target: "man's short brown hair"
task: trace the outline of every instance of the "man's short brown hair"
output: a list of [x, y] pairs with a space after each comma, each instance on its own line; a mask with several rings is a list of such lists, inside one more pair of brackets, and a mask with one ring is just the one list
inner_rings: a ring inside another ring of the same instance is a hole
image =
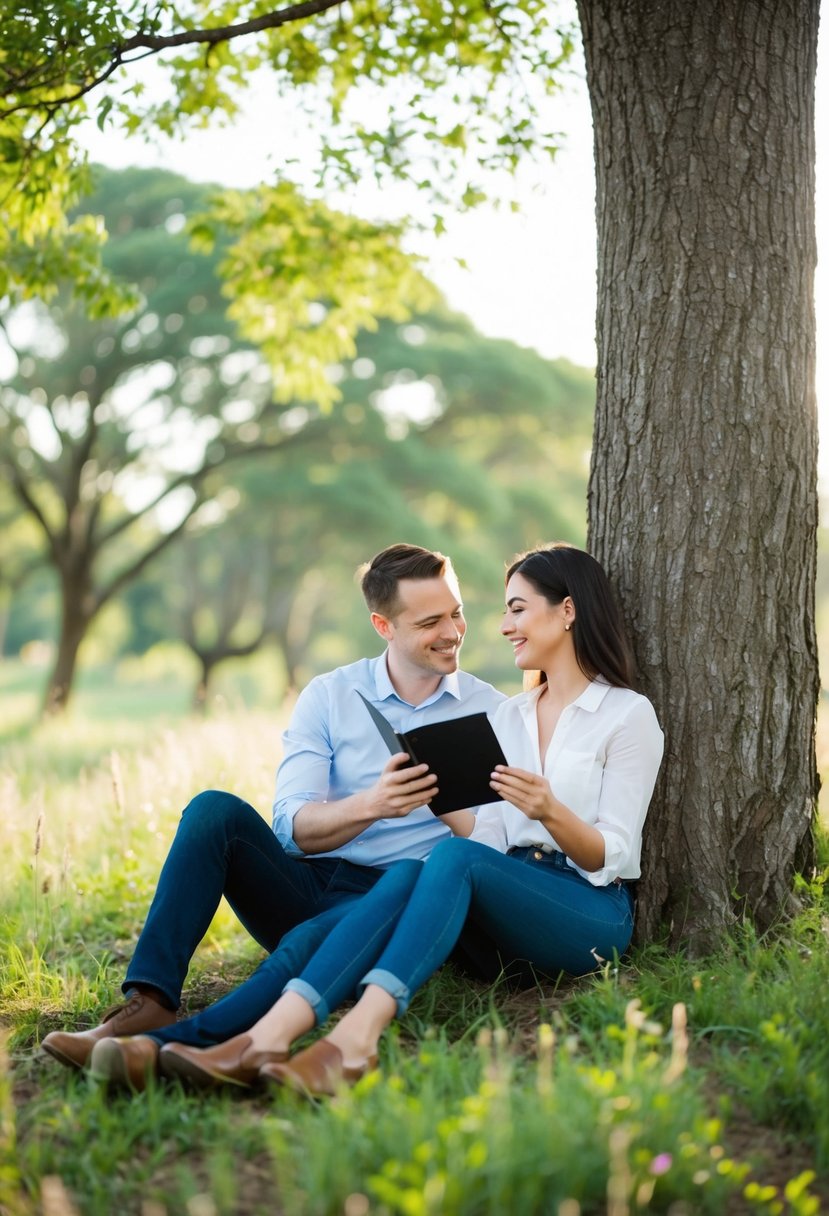
[[358, 569], [363, 594], [370, 612], [377, 613], [387, 618], [393, 618], [399, 607], [399, 582], [404, 579], [417, 579], [438, 578], [447, 573], [454, 573], [450, 559], [441, 553], [405, 543], [398, 543], [387, 547]]

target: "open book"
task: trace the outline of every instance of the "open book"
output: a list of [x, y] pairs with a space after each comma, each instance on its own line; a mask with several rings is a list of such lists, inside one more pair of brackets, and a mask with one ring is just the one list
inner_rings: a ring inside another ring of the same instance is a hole
[[508, 764], [486, 713], [482, 712], [417, 727], [405, 732], [397, 732], [383, 715], [358, 691], [390, 753], [407, 752], [413, 764], [426, 763], [437, 777], [439, 792], [428, 805], [435, 815], [499, 800], [490, 785], [490, 775], [496, 764]]

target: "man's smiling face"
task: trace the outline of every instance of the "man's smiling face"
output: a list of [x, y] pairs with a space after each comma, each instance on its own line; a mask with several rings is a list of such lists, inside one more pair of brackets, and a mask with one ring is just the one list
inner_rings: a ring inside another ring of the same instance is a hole
[[[466, 628], [458, 585], [453, 575], [433, 578], [401, 580], [398, 585], [398, 603], [393, 617], [372, 617], [378, 632], [388, 640], [390, 656], [396, 668], [410, 676], [441, 676], [457, 671], [460, 649]], [[386, 628], [378, 627], [381, 621]]]

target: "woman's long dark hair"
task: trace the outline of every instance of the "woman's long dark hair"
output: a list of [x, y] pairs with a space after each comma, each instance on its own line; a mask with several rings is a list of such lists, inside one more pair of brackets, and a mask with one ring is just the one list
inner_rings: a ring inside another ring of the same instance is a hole
[[[634, 664], [632, 652], [620, 613], [606, 575], [600, 564], [589, 554], [566, 543], [555, 543], [518, 555], [507, 569], [506, 582], [517, 572], [554, 606], [569, 596], [575, 605], [575, 618], [572, 631], [577, 665], [590, 680], [600, 676], [613, 686], [631, 688], [634, 682]], [[547, 678], [541, 673], [541, 681]]]

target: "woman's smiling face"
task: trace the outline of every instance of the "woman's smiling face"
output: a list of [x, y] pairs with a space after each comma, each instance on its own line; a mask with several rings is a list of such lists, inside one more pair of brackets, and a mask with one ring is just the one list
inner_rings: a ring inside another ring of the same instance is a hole
[[553, 605], [525, 578], [516, 572], [509, 580], [505, 594], [506, 607], [501, 629], [502, 634], [510, 641], [513, 647], [516, 666], [524, 670], [546, 670], [562, 647], [572, 645], [572, 640], [565, 626], [572, 623], [574, 616], [572, 600], [568, 597], [559, 604]]

